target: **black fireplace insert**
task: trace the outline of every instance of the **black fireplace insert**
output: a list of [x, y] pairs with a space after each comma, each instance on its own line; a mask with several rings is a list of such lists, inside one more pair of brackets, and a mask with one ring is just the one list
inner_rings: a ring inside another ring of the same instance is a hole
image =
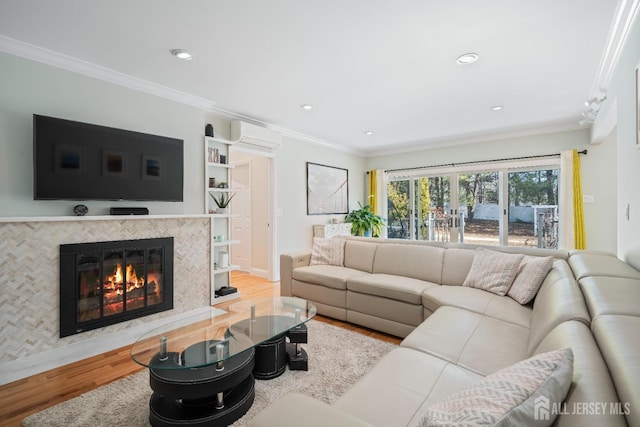
[[173, 237], [101, 242], [60, 245], [60, 338], [71, 335], [171, 309], [173, 308]]

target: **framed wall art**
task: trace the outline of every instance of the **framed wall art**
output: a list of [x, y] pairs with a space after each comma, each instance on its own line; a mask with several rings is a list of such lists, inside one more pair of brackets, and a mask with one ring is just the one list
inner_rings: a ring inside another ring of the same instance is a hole
[[348, 187], [348, 170], [346, 169], [307, 162], [307, 215], [344, 214], [348, 213], [349, 200]]

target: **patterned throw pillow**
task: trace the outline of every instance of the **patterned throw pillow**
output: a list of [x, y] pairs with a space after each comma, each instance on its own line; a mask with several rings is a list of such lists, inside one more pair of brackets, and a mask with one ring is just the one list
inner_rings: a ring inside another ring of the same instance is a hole
[[478, 288], [502, 296], [506, 294], [513, 282], [518, 272], [518, 268], [524, 256], [521, 254], [509, 254], [483, 249], [477, 249], [475, 253], [471, 268], [462, 286]]
[[324, 238], [314, 237], [310, 263], [310, 265], [330, 265], [343, 266], [344, 252], [344, 239], [340, 237], [335, 237], [327, 239]]
[[518, 274], [508, 292], [509, 296], [521, 304], [527, 304], [534, 298], [543, 282], [553, 265], [554, 260], [552, 256], [544, 257], [540, 257], [526, 256], [521, 263]]
[[500, 426], [550, 426], [558, 414], [552, 410], [552, 405], [557, 408], [565, 398], [572, 382], [573, 372], [573, 354], [570, 348], [560, 350], [539, 354], [489, 375], [475, 384], [430, 407], [419, 425], [423, 427], [432, 426], [446, 426], [450, 427], [483, 425]]

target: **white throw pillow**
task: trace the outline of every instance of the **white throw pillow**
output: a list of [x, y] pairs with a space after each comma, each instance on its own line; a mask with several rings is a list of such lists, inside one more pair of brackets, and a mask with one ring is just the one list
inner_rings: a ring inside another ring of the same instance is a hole
[[519, 267], [519, 271], [511, 287], [508, 292], [509, 296], [521, 304], [527, 304], [534, 298], [543, 282], [553, 265], [554, 260], [553, 256], [543, 257], [526, 256]]
[[518, 272], [518, 268], [524, 256], [521, 254], [511, 254], [483, 249], [477, 249], [469, 272], [462, 286], [478, 288], [502, 296], [506, 295]]
[[565, 399], [571, 385], [573, 376], [573, 354], [570, 348], [539, 354], [489, 375], [475, 384], [430, 407], [419, 425], [423, 427], [440, 426], [454, 427], [483, 425], [500, 426], [550, 426], [558, 415], [551, 409], [560, 407], [561, 402]]
[[324, 238], [314, 237], [311, 255], [310, 265], [330, 265], [343, 266], [344, 254], [344, 239], [340, 237], [335, 237], [327, 239]]

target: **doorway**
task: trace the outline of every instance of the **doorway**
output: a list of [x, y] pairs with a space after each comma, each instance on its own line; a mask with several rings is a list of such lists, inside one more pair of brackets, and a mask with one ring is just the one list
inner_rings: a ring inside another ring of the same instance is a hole
[[231, 204], [231, 238], [234, 242], [230, 249], [233, 262], [242, 270], [254, 276], [266, 278], [271, 281], [278, 280], [275, 252], [276, 232], [274, 222], [275, 190], [275, 157], [271, 154], [235, 146], [231, 146], [231, 188], [236, 189], [234, 198]]

